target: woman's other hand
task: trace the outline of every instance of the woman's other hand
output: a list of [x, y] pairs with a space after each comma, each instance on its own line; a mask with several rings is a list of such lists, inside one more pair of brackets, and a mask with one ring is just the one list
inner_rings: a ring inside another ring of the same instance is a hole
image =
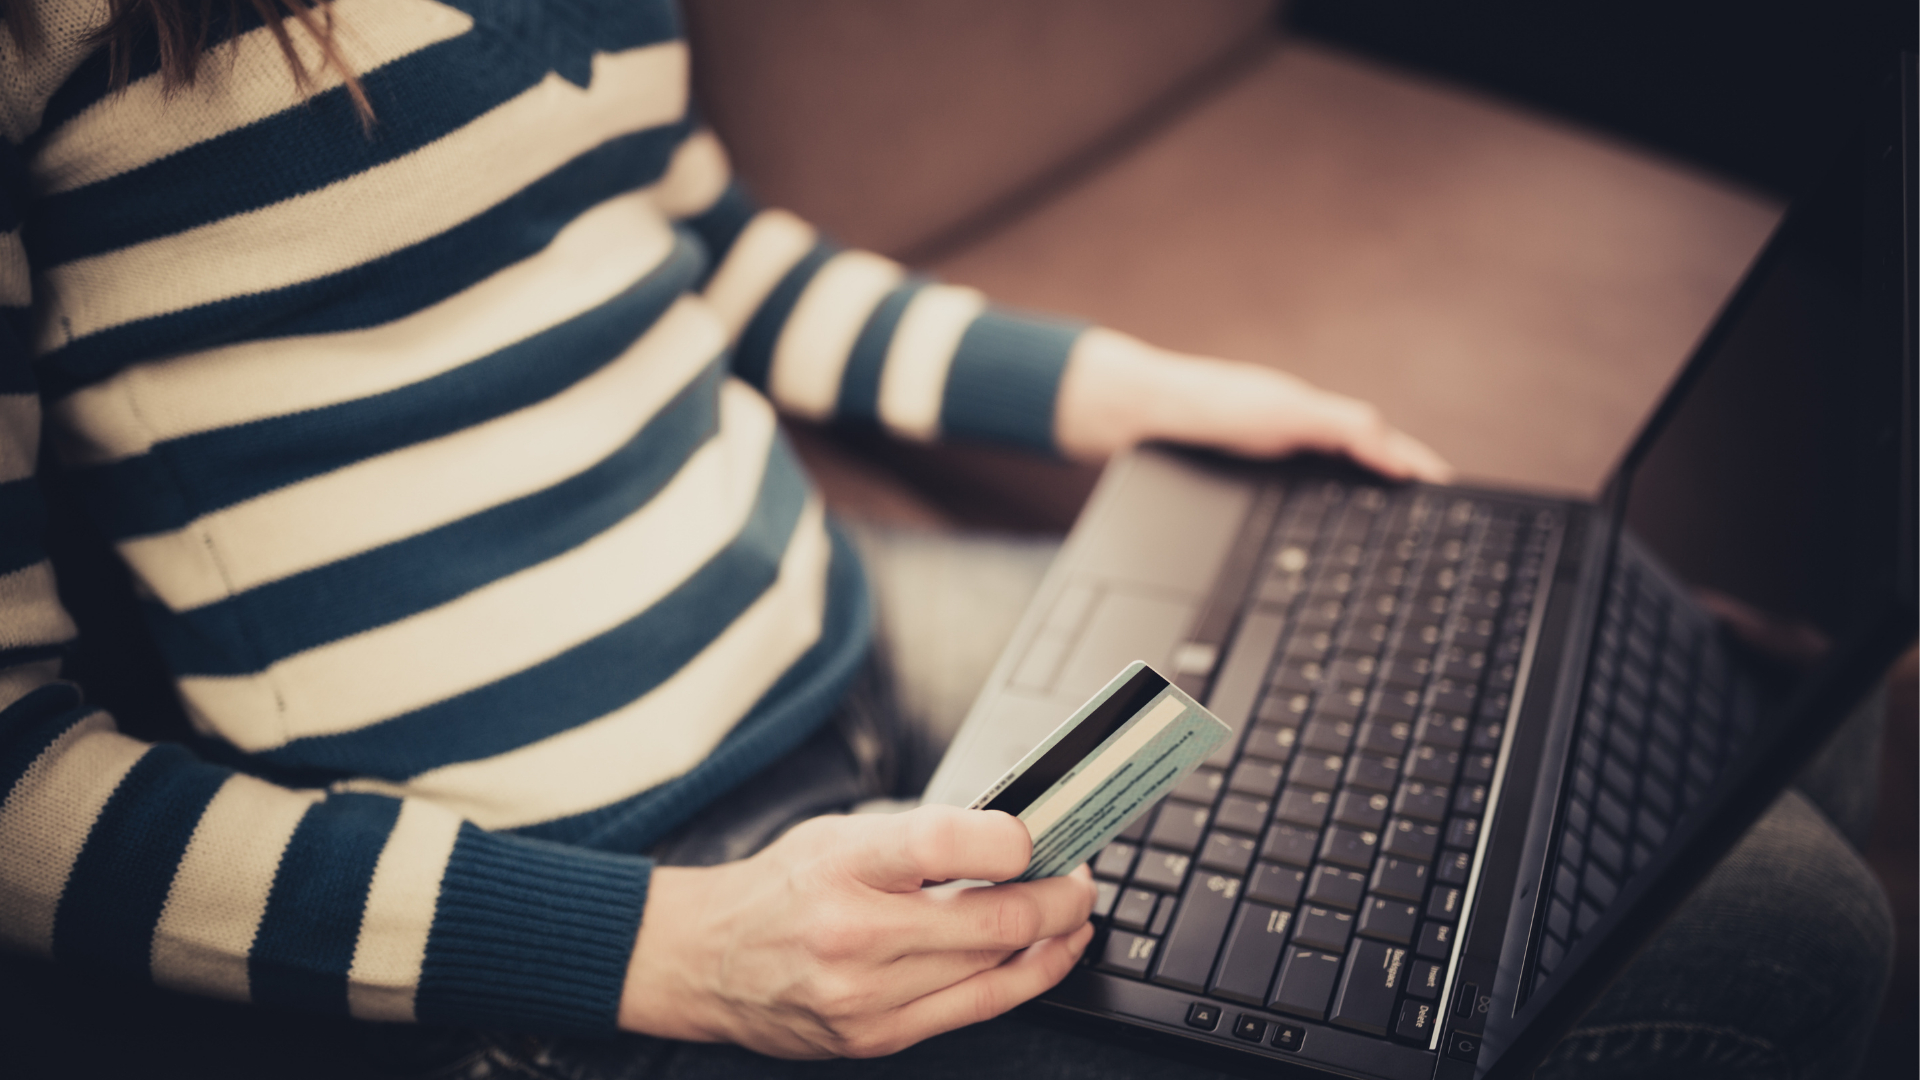
[[1447, 482], [1454, 472], [1433, 450], [1387, 423], [1372, 404], [1319, 389], [1293, 375], [1255, 364], [1193, 356], [1160, 349], [1118, 332], [1095, 327], [1080, 338], [1064, 374], [1056, 408], [1056, 440], [1064, 453], [1079, 460], [1096, 461], [1139, 442], [1161, 440], [1221, 450], [1249, 457], [1270, 458], [1302, 451], [1342, 454], [1390, 478]]

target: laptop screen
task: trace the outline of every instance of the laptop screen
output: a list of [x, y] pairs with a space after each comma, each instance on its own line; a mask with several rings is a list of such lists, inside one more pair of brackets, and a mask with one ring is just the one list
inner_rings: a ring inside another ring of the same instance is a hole
[[1898, 147], [1868, 141], [1864, 154], [1841, 161], [1812, 196], [1799, 201], [1621, 468], [1624, 527], [1728, 630], [1781, 696], [1787, 696], [1828, 656], [1882, 612], [1894, 588], [1899, 532], [1904, 376], [1899, 331], [1900, 222], [1870, 227], [1899, 198]]

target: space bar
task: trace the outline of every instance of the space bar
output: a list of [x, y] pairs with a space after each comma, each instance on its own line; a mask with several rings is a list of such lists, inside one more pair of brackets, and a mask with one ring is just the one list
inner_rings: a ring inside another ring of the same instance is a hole
[[1209, 764], [1224, 766], [1231, 763], [1238, 745], [1237, 735], [1245, 729], [1262, 688], [1262, 684], [1286, 623], [1281, 615], [1255, 611], [1244, 619], [1207, 703], [1208, 708], [1235, 732], [1236, 737], [1223, 740], [1208, 759]]

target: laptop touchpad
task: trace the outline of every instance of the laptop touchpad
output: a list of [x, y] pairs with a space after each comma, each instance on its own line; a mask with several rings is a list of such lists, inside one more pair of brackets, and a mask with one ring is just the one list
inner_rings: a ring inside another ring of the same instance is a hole
[[1200, 599], [1167, 592], [1133, 590], [1109, 585], [1100, 598], [1062, 666], [1052, 689], [1054, 695], [1078, 702], [1093, 694], [1131, 661], [1138, 659], [1164, 671], [1175, 646], [1182, 640], [1194, 618]]

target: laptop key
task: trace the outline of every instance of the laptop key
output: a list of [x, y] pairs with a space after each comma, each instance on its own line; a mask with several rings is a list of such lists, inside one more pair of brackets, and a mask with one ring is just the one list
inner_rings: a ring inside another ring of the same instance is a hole
[[1140, 859], [1133, 876], [1133, 883], [1151, 887], [1162, 892], [1173, 892], [1179, 889], [1191, 861], [1189, 855], [1148, 848]]
[[1363, 751], [1397, 759], [1407, 747], [1411, 732], [1410, 725], [1404, 721], [1376, 720], [1363, 721], [1358, 731], [1357, 749]]
[[1415, 950], [1421, 956], [1436, 960], [1445, 960], [1450, 958], [1454, 943], [1454, 928], [1451, 924], [1438, 922], [1428, 922], [1421, 929], [1416, 940]]
[[1178, 902], [1178, 896], [1167, 895], [1161, 897], [1156, 907], [1154, 917], [1147, 932], [1156, 939], [1164, 939]]
[[1442, 964], [1431, 960], [1415, 959], [1410, 966], [1406, 990], [1409, 995], [1431, 1001], [1437, 999], [1441, 991], [1445, 968]]
[[1393, 722], [1403, 722], [1411, 725], [1418, 710], [1421, 695], [1416, 690], [1385, 692], [1381, 693], [1375, 700], [1369, 719]]
[[1196, 992], [1203, 992], [1242, 887], [1239, 878], [1218, 874], [1197, 874], [1187, 887], [1164, 941], [1152, 981]]
[[1295, 728], [1271, 723], [1261, 723], [1254, 728], [1243, 751], [1246, 757], [1282, 763], [1288, 761], [1296, 744], [1298, 732]]
[[1312, 703], [1312, 694], [1324, 676], [1324, 670], [1317, 660], [1283, 665], [1280, 676], [1273, 685], [1273, 691], [1259, 706], [1257, 715], [1260, 722], [1297, 728], [1303, 723]]
[[1297, 944], [1337, 953], [1343, 951], [1352, 929], [1354, 917], [1351, 913], [1308, 904], [1298, 909], [1294, 931], [1294, 939]]
[[1465, 783], [1490, 783], [1496, 762], [1496, 755], [1491, 752], [1470, 754], [1465, 760], [1460, 779]]
[[1456, 786], [1453, 807], [1456, 813], [1478, 818], [1484, 814], [1489, 794], [1488, 786], [1483, 783], [1468, 782]]
[[1312, 870], [1306, 897], [1308, 902], [1351, 911], [1358, 909], [1365, 889], [1366, 879], [1364, 874], [1330, 865], [1323, 865]]
[[1386, 1035], [1406, 959], [1406, 949], [1362, 939], [1351, 951], [1328, 1021], [1332, 1024], [1376, 1035]]
[[1292, 946], [1287, 950], [1273, 995], [1268, 1004], [1270, 1009], [1317, 1021], [1324, 1017], [1339, 972], [1342, 957], [1340, 953]]
[[1161, 895], [1150, 890], [1135, 887], [1125, 889], [1121, 892], [1112, 912], [1112, 920], [1115, 925], [1130, 930], [1143, 931], [1149, 926]]
[[1465, 893], [1460, 887], [1447, 886], [1436, 888], [1429, 897], [1425, 913], [1428, 918], [1445, 922], [1452, 922], [1458, 919]]
[[1260, 798], [1271, 799], [1279, 789], [1286, 770], [1280, 763], [1260, 760], [1243, 760], [1234, 766], [1228, 786], [1231, 791]]
[[1416, 691], [1422, 689], [1434, 670], [1431, 657], [1416, 655], [1408, 657], [1396, 657], [1385, 664], [1381, 678], [1384, 685], [1395, 690], [1405, 691], [1409, 690]]
[[1276, 820], [1317, 830], [1325, 823], [1332, 801], [1331, 795], [1328, 791], [1303, 788], [1289, 788], [1281, 796], [1277, 802], [1274, 814]]
[[1462, 754], [1458, 751], [1441, 749], [1428, 745], [1417, 745], [1408, 758], [1406, 774], [1409, 778], [1450, 785], [1458, 771]]
[[1389, 805], [1389, 798], [1384, 792], [1359, 790], [1348, 790], [1340, 793], [1335, 799], [1333, 817], [1335, 823], [1365, 830], [1378, 831], [1384, 823]]
[[1437, 824], [1444, 820], [1449, 800], [1450, 790], [1447, 786], [1416, 781], [1412, 781], [1402, 785], [1394, 800], [1393, 809], [1397, 815]]
[[1402, 1040], [1422, 1045], [1430, 1043], [1438, 1015], [1437, 1008], [1430, 1003], [1410, 998], [1403, 1003], [1400, 1016], [1395, 1028], [1395, 1035]]
[[1329, 687], [1328, 691], [1315, 703], [1314, 712], [1316, 718], [1358, 720], [1366, 701], [1366, 690], [1360, 686], [1348, 685]]
[[1369, 754], [1359, 754], [1352, 757], [1347, 773], [1347, 782], [1352, 787], [1378, 792], [1391, 792], [1397, 780], [1402, 760], [1396, 757], [1379, 757]]
[[[1321, 789], [1330, 791], [1338, 786], [1345, 763], [1343, 756], [1336, 754], [1301, 754], [1294, 759], [1291, 771], [1292, 785]], [[1278, 787], [1279, 777], [1274, 775], [1274, 788]], [[1243, 763], [1235, 770], [1246, 768], [1249, 763]], [[1279, 767], [1272, 766], [1276, 774]]]
[[1114, 907], [1120, 893], [1120, 888], [1116, 883], [1109, 881], [1096, 881], [1096, 895], [1091, 914], [1095, 917], [1107, 917]]
[[1199, 863], [1202, 867], [1238, 876], [1244, 875], [1254, 858], [1255, 842], [1252, 838], [1215, 830], [1208, 834], [1199, 854]]
[[1347, 719], [1322, 719], [1316, 718], [1305, 725], [1300, 734], [1299, 743], [1304, 752], [1308, 750], [1334, 754], [1346, 754], [1355, 732], [1355, 722]]
[[1414, 740], [1417, 744], [1429, 745], [1450, 750], [1459, 750], [1466, 744], [1469, 722], [1464, 714], [1441, 712], [1436, 704], [1434, 710], [1422, 716], [1415, 729]]
[[1120, 930], [1109, 931], [1097, 966], [1103, 970], [1144, 980], [1152, 962], [1158, 943], [1151, 937]]
[[1171, 800], [1164, 804], [1153, 827], [1148, 834], [1148, 843], [1156, 847], [1188, 853], [1192, 853], [1198, 848], [1211, 815], [1206, 807]]
[[1447, 825], [1444, 842], [1451, 847], [1469, 848], [1475, 845], [1479, 836], [1480, 820], [1476, 817], [1455, 817]]
[[1439, 845], [1440, 831], [1437, 825], [1401, 818], [1396, 818], [1388, 822], [1381, 848], [1387, 854], [1423, 862], [1430, 862]]
[[1431, 696], [1430, 706], [1435, 712], [1444, 713], [1460, 721], [1456, 732], [1451, 719], [1445, 726], [1449, 732], [1455, 732], [1464, 743], [1466, 725], [1463, 718], [1472, 714], [1477, 700], [1477, 692], [1471, 685], [1462, 685], [1449, 680], [1442, 680], [1443, 685], [1439, 686]]
[[1303, 1047], [1306, 1033], [1305, 1029], [1295, 1025], [1276, 1023], [1270, 1043], [1274, 1048], [1295, 1053]]
[[1311, 865], [1319, 837], [1317, 831], [1284, 824], [1277, 824], [1267, 834], [1261, 848], [1261, 858], [1306, 867]]
[[1214, 817], [1214, 826], [1257, 836], [1264, 827], [1272, 809], [1270, 801], [1235, 794], [1227, 796], [1216, 811]]
[[1465, 885], [1472, 865], [1472, 853], [1461, 850], [1448, 850], [1443, 852], [1435, 865], [1434, 880], [1439, 883], [1451, 885]]
[[1425, 863], [1408, 859], [1392, 858], [1383, 858], [1375, 865], [1371, 881], [1372, 889], [1376, 894], [1417, 903], [1424, 898], [1429, 871]]
[[1405, 945], [1411, 944], [1418, 919], [1418, 909], [1413, 905], [1400, 900], [1381, 897], [1368, 897], [1362, 907], [1356, 929], [1359, 933]]
[[1306, 871], [1265, 862], [1256, 863], [1246, 894], [1251, 898], [1278, 907], [1291, 909], [1298, 905], [1306, 880]]
[[1118, 841], [1108, 843], [1094, 859], [1092, 870], [1096, 876], [1116, 880], [1123, 880], [1130, 869], [1138, 849], [1133, 845]]
[[1219, 970], [1211, 990], [1212, 994], [1257, 1005], [1265, 1004], [1268, 989], [1273, 980], [1292, 917], [1292, 912], [1255, 903], [1244, 903], [1237, 912], [1219, 963]]
[[1321, 856], [1325, 861], [1355, 870], [1364, 871], [1370, 868], [1381, 834], [1370, 830], [1358, 830], [1342, 826], [1334, 826], [1326, 831], [1322, 839]]

